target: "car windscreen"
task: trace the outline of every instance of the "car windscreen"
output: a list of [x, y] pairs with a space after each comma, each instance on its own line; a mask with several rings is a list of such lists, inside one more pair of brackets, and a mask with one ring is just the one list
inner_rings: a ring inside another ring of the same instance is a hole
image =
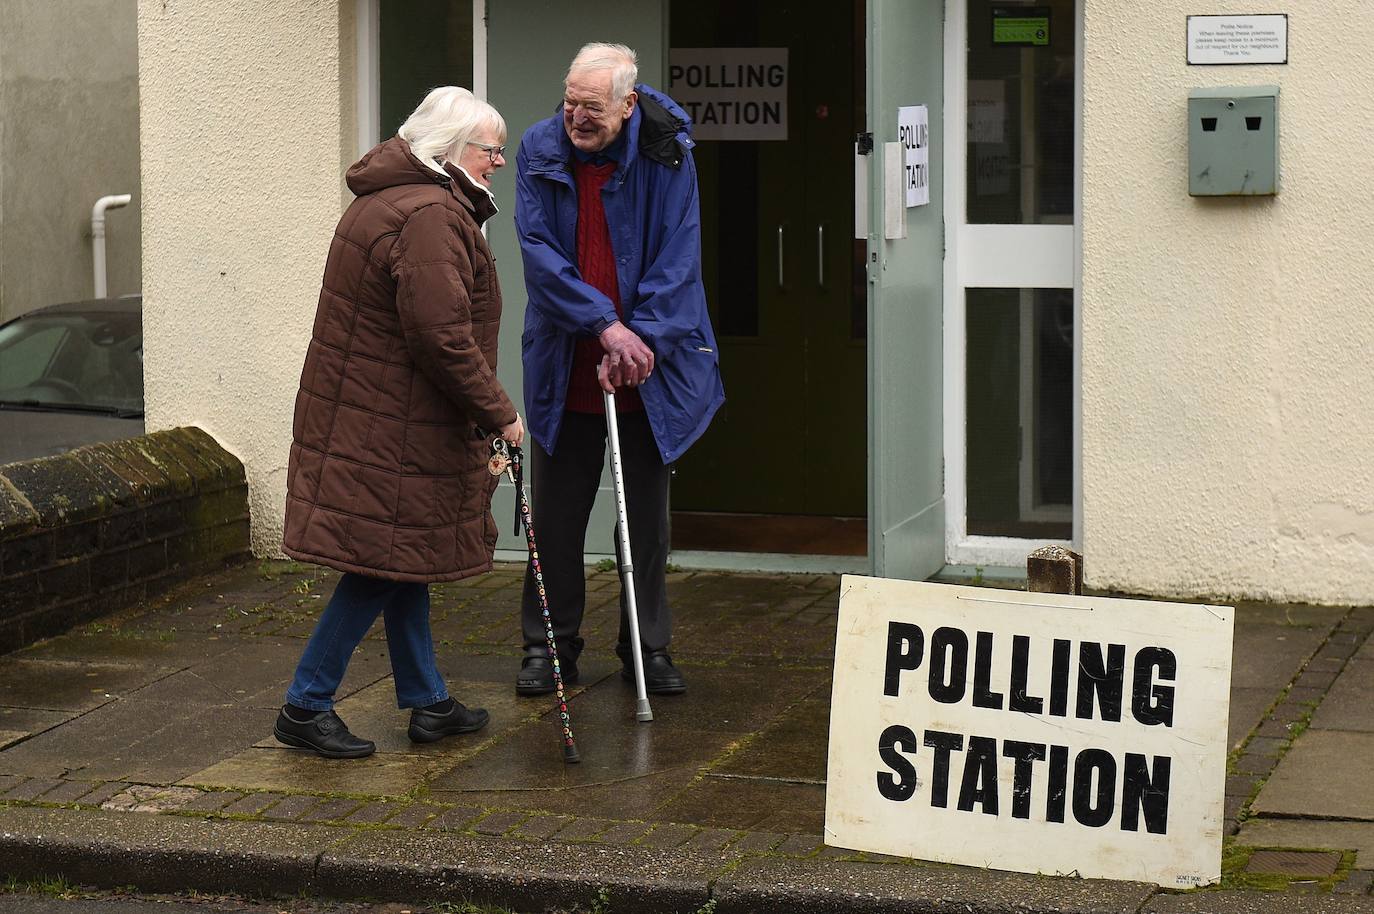
[[142, 413], [143, 407], [142, 342], [140, 315], [136, 312], [42, 312], [20, 318], [0, 328], [0, 405]]

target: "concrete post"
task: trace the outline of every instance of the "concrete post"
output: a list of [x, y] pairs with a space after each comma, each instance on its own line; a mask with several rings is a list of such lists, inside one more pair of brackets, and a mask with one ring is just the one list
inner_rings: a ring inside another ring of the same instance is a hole
[[1045, 546], [1032, 551], [1027, 557], [1028, 591], [1081, 595], [1083, 578], [1083, 557], [1079, 554], [1059, 546]]

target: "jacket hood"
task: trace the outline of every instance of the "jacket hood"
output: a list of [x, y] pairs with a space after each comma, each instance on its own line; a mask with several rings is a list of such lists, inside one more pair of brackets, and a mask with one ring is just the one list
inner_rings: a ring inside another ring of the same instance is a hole
[[[691, 137], [692, 122], [686, 112], [666, 94], [645, 84], [636, 84], [638, 103], [625, 129], [627, 136], [627, 156], [621, 167], [626, 169], [637, 155], [644, 155], [662, 164], [675, 169], [680, 166], [684, 152], [693, 148], [695, 144]], [[533, 125], [522, 138], [521, 150], [540, 170], [563, 170], [572, 156], [573, 148], [564, 128], [560, 103], [555, 115]]]
[[374, 147], [346, 171], [346, 184], [356, 196], [362, 196], [396, 186], [436, 184], [447, 188], [473, 213], [479, 224], [497, 212], [494, 198], [488, 189], [480, 185], [459, 167], [449, 166], [442, 174], [423, 164], [411, 151], [408, 143], [398, 137], [393, 137]]

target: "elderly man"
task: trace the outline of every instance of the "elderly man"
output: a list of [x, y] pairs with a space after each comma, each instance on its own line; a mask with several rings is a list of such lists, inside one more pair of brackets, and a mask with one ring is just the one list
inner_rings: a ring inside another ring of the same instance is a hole
[[[562, 112], [532, 126], [522, 138], [517, 159], [516, 218], [528, 295], [523, 344], [524, 386], [529, 430], [539, 446], [531, 449], [542, 566], [565, 685], [578, 681], [577, 659], [585, 643], [578, 633], [585, 606], [584, 553], [586, 530], [605, 460], [606, 433], [602, 389], [615, 391], [647, 691], [659, 694], [682, 693], [686, 683], [667, 652], [672, 625], [665, 587], [669, 467], [704, 431], [724, 397], [700, 271], [699, 200], [688, 117], [673, 100], [637, 80], [636, 53], [622, 45], [595, 43], [582, 48], [567, 71]], [[527, 568], [522, 605], [524, 656], [516, 687], [520, 695], [543, 695], [555, 689], [532, 570]], [[617, 650], [627, 681], [634, 675], [624, 594]]]

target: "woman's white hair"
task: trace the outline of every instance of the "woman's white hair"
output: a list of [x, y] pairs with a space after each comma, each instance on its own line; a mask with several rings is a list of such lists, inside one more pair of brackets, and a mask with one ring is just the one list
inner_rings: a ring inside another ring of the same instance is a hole
[[611, 70], [611, 90], [616, 101], [626, 97], [633, 90], [637, 80], [637, 53], [624, 44], [601, 43], [597, 42], [584, 45], [570, 64], [567, 76], [571, 76], [574, 71]]
[[408, 143], [412, 152], [421, 162], [442, 173], [444, 161], [451, 161], [456, 165], [465, 145], [486, 128], [494, 129], [498, 143], [505, 143], [507, 129], [503, 118], [493, 106], [477, 98], [467, 89], [454, 86], [443, 86], [431, 90], [397, 131], [397, 135]]

